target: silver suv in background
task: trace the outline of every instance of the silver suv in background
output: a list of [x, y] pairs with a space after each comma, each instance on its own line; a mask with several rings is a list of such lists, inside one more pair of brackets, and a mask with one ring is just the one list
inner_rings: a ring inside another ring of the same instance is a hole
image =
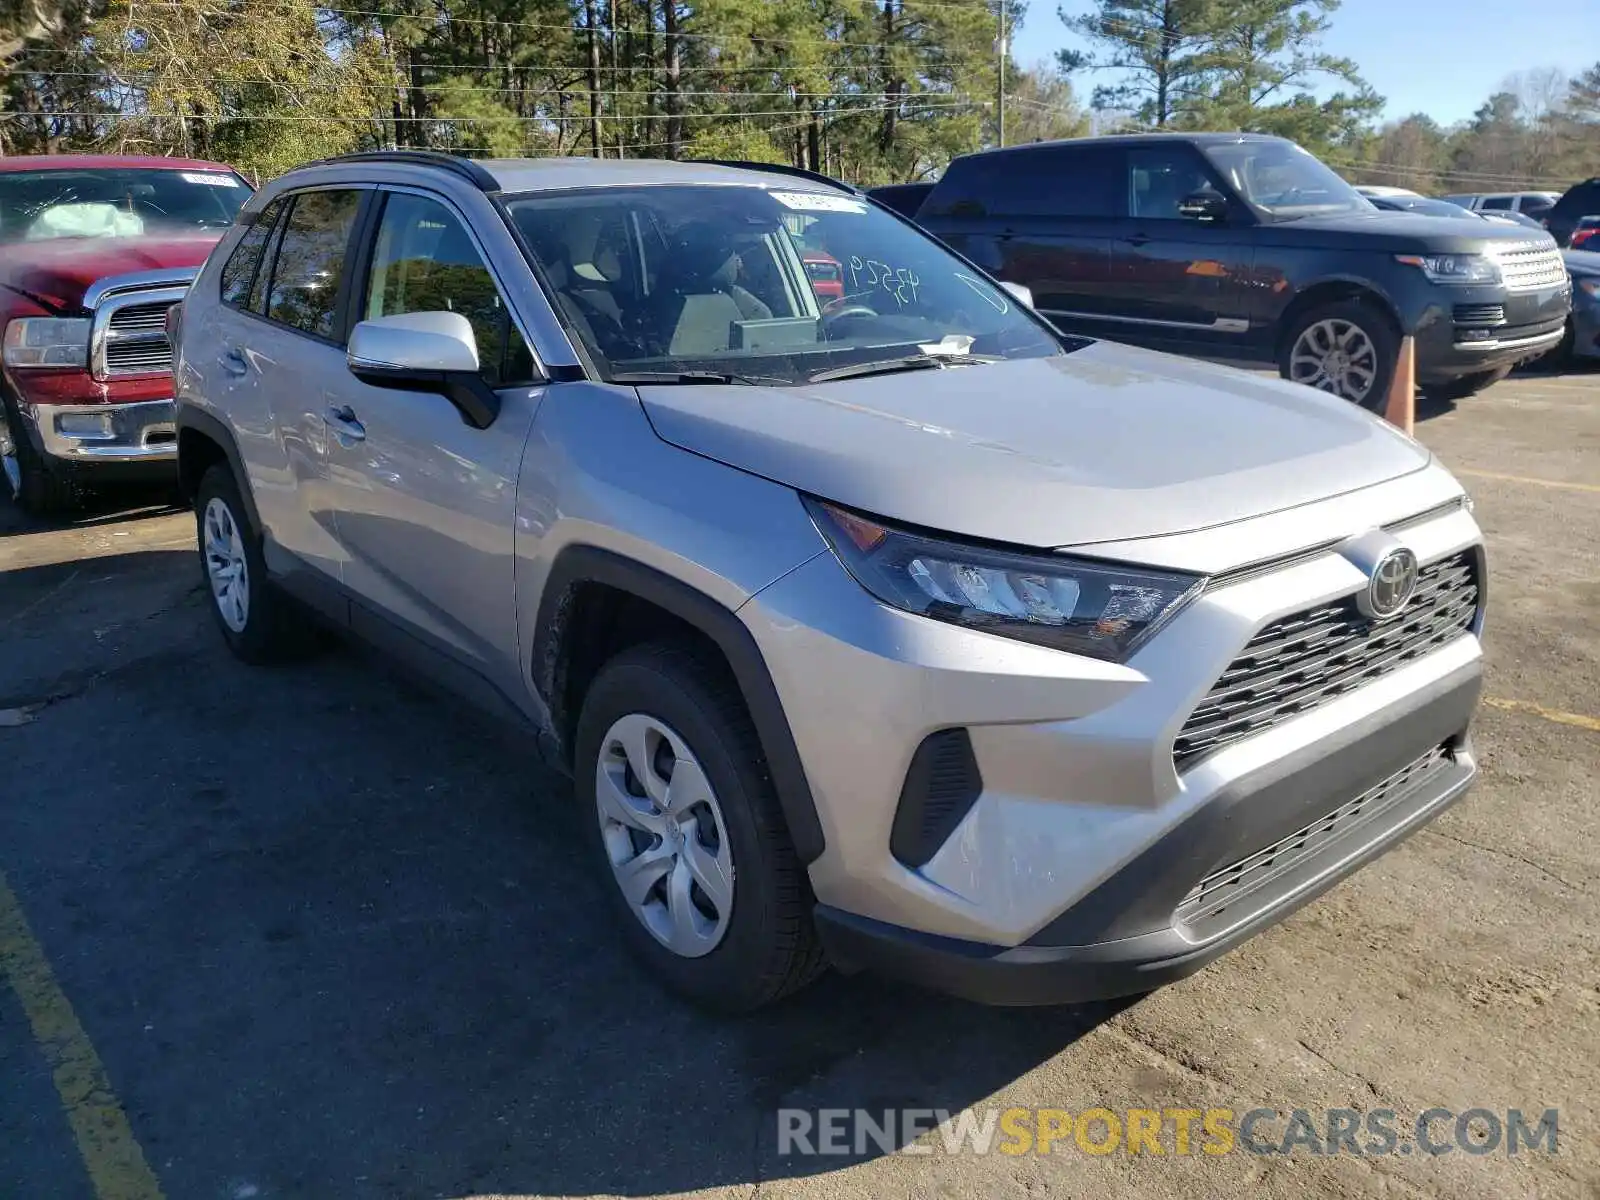
[[[1186, 974], [1281, 917], [1438, 814], [1476, 775], [1468, 728], [1478, 698], [1484, 567], [1480, 536], [1459, 484], [1418, 444], [1344, 401], [1298, 386], [1055, 332], [1010, 291], [861, 194], [806, 173], [708, 164], [558, 160], [475, 163], [409, 151], [332, 160], [289, 172], [255, 195], [194, 284], [175, 329], [180, 473], [195, 503], [202, 572], [222, 637], [243, 660], [263, 663], [305, 651], [308, 611], [531, 727], [572, 780], [589, 858], [614, 900], [619, 927], [656, 977], [701, 1003], [744, 1011], [794, 991], [826, 966], [872, 967], [987, 1002], [1046, 1003], [1143, 991]], [[838, 262], [844, 288], [814, 289], [807, 262]]]

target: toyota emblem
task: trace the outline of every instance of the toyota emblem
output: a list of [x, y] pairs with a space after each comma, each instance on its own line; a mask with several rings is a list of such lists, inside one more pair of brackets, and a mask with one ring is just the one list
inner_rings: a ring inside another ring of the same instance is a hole
[[1367, 588], [1358, 599], [1358, 606], [1366, 616], [1379, 621], [1393, 617], [1401, 611], [1414, 593], [1418, 579], [1419, 565], [1416, 555], [1409, 549], [1402, 546], [1389, 549], [1373, 566]]

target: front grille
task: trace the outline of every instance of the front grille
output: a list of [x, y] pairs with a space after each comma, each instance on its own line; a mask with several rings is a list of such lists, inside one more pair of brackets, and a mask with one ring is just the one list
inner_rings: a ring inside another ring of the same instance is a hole
[[1490, 326], [1502, 324], [1505, 320], [1504, 307], [1499, 304], [1454, 305], [1453, 314], [1453, 323], [1457, 325], [1476, 326]]
[[1454, 758], [1449, 744], [1435, 747], [1399, 771], [1292, 834], [1206, 875], [1179, 904], [1175, 914], [1178, 921], [1192, 927], [1213, 921], [1242, 897], [1321, 852], [1329, 843], [1365, 823], [1378, 820], [1383, 812], [1411, 794], [1412, 789]]
[[139, 304], [129, 304], [118, 308], [112, 312], [108, 324], [110, 330], [119, 332], [152, 331], [164, 332], [166, 316], [172, 305], [171, 301]]
[[1514, 292], [1546, 289], [1561, 286], [1567, 280], [1567, 271], [1559, 250], [1546, 242], [1522, 242], [1493, 253], [1499, 263], [1507, 289]]
[[113, 290], [100, 301], [95, 311], [91, 369], [96, 378], [105, 379], [127, 376], [170, 373], [174, 357], [165, 329], [167, 313], [182, 297], [187, 285], [186, 280], [176, 279], [145, 287], [131, 287], [126, 290]]
[[1414, 594], [1397, 617], [1382, 623], [1371, 622], [1360, 613], [1353, 596], [1278, 620], [1255, 634], [1187, 719], [1174, 744], [1174, 763], [1181, 772], [1206, 755], [1318, 707], [1431, 652], [1467, 632], [1474, 621], [1480, 594], [1478, 553], [1468, 550], [1422, 567]]

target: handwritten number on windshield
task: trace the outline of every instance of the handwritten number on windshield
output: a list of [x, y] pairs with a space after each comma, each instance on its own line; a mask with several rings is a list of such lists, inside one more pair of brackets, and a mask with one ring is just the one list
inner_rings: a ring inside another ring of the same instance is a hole
[[921, 278], [911, 269], [904, 267], [896, 268], [885, 262], [851, 256], [849, 263], [852, 292], [863, 295], [879, 289], [895, 300], [897, 308], [916, 303]]

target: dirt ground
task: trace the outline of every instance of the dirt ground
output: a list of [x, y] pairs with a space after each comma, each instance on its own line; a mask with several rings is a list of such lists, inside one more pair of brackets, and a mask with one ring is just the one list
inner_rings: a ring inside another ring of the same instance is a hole
[[[1476, 791], [1441, 820], [1306, 909], [1193, 978], [1131, 1004], [1048, 1010], [986, 1010], [865, 977], [832, 978], [773, 1012], [735, 1023], [708, 1020], [666, 997], [638, 973], [609, 929], [598, 885], [579, 868], [571, 797], [515, 735], [397, 677], [351, 647], [290, 670], [252, 671], [229, 658], [204, 609], [189, 516], [120, 495], [68, 525], [38, 526], [0, 501], [0, 1197], [13, 1200], [661, 1195], [796, 1197], [999, 1196], [1600, 1196], [1600, 719], [1600, 374], [1516, 377], [1419, 425], [1419, 434], [1469, 485], [1491, 550], [1487, 699], [1475, 732], [1485, 771]], [[779, 1108], [1086, 1108], [1393, 1109], [1403, 1130], [1424, 1109], [1559, 1110], [1558, 1152], [1416, 1154], [1408, 1136], [1391, 1156], [1084, 1153], [1068, 1141], [1056, 1153], [779, 1155]]]

